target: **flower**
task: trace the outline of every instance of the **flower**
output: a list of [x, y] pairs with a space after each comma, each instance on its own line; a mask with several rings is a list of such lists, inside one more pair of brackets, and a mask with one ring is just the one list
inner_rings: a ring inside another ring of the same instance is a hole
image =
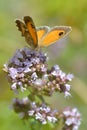
[[4, 71], [7, 73], [9, 81], [11, 84], [11, 89], [16, 92], [20, 88], [22, 92], [26, 90], [27, 89], [32, 89], [37, 96], [36, 89], [38, 93], [43, 94], [49, 96], [51, 96], [53, 92], [57, 91], [60, 92], [64, 93], [65, 97], [72, 95], [70, 93], [71, 86], [67, 83], [72, 80], [73, 76], [72, 74], [67, 74], [62, 71], [58, 65], [55, 65], [49, 69], [48, 70], [46, 62], [47, 60], [47, 55], [44, 54], [40, 51], [33, 50], [26, 47], [20, 50], [17, 50], [17, 51], [14, 56], [10, 59], [9, 63], [4, 65]]
[[8, 77], [9, 80], [12, 85], [11, 84], [11, 89], [14, 90], [16, 90], [20, 88], [22, 90], [20, 91], [26, 90], [25, 87], [26, 86], [34, 86], [37, 79], [40, 78], [42, 79], [42, 77], [46, 71], [47, 70], [46, 67], [45, 63], [46, 61], [46, 56], [42, 53], [39, 51], [32, 50], [26, 47], [24, 49], [18, 50], [17, 51], [14, 56], [10, 59], [9, 63], [4, 65], [4, 71], [7, 73]]
[[24, 97], [26, 98], [20, 99], [17, 98], [13, 99], [12, 109], [13, 108], [15, 112], [19, 114], [22, 119], [28, 119], [30, 117], [34, 118], [34, 119], [39, 121], [43, 124], [47, 124], [47, 122], [49, 122], [53, 123], [57, 122], [57, 116], [58, 112], [57, 110], [53, 110], [48, 106], [44, 103], [40, 104], [36, 104], [35, 102], [30, 101], [28, 97]]
[[74, 75], [70, 74], [67, 75], [63, 72], [62, 71], [59, 67], [58, 65], [54, 65], [48, 73], [48, 77], [49, 81], [47, 83], [48, 88], [51, 88], [52, 91], [56, 90], [55, 91], [63, 92], [65, 94], [65, 98], [66, 96], [70, 96], [71, 95], [69, 91], [70, 91], [71, 86], [68, 84], [67, 83], [72, 80], [73, 76]]
[[63, 130], [68, 130], [66, 129], [71, 130], [78, 130], [79, 127], [81, 123], [81, 115], [77, 109], [78, 108], [66, 108], [63, 112], [63, 116], [65, 124]]

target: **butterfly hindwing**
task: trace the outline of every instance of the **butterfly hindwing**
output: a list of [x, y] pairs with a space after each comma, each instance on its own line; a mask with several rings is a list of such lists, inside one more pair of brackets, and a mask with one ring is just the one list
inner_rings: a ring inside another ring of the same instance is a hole
[[21, 20], [17, 19], [14, 21], [16, 22], [16, 26], [17, 26], [19, 31], [21, 31], [23, 37], [25, 35], [26, 27], [25, 25]]
[[36, 28], [37, 32], [38, 40], [42, 39], [43, 36], [49, 31], [49, 27], [47, 26], [41, 26]]
[[43, 38], [48, 32], [50, 28], [47, 26], [40, 26], [42, 27], [37, 27], [37, 31], [38, 41], [38, 46], [40, 46]]

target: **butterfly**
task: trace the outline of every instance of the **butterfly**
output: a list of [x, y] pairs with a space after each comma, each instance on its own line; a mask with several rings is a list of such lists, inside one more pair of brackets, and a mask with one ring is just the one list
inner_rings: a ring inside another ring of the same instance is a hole
[[33, 19], [29, 16], [24, 16], [23, 20], [17, 19], [15, 20], [16, 24], [16, 27], [17, 25], [19, 31], [21, 31], [21, 35], [24, 37], [25, 37], [26, 42], [28, 43], [30, 47], [36, 49], [34, 48], [46, 47], [54, 43], [60, 39], [61, 38], [65, 36], [72, 30], [70, 26], [55, 26], [51, 28], [47, 26], [43, 26], [36, 28], [35, 23], [34, 25]]

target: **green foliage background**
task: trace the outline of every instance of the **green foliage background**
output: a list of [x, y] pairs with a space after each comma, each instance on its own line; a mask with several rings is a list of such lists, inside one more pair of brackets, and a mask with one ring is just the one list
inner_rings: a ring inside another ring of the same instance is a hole
[[14, 112], [9, 109], [9, 103], [10, 105], [12, 99], [15, 95], [13, 93], [10, 89], [10, 85], [8, 83], [5, 75], [2, 70], [3, 66], [3, 64], [7, 62], [11, 56], [15, 53], [16, 49], [22, 48], [27, 45], [24, 39], [20, 36], [20, 32], [18, 32], [14, 22], [15, 17], [16, 18], [21, 18], [26, 15], [27, 15], [31, 16], [34, 20], [36, 26], [47, 25], [51, 26], [60, 25], [68, 25], [72, 27], [72, 31], [69, 36], [62, 41], [61, 39], [58, 43], [59, 44], [55, 44], [43, 50], [51, 57], [48, 63], [50, 67], [54, 64], [59, 64], [62, 70], [68, 73], [69, 72], [74, 73], [75, 77], [72, 83], [72, 88], [71, 92], [72, 94], [72, 98], [68, 99], [64, 99], [62, 94], [56, 93], [58, 94], [54, 94], [52, 98], [47, 98], [48, 102], [50, 102], [51, 103], [53, 107], [55, 107], [59, 109], [66, 106], [70, 106], [74, 107], [74, 106], [78, 108], [82, 115], [82, 124], [80, 128], [80, 130], [86, 130], [87, 128], [87, 74], [87, 0], [54, 0], [4, 0], [0, 0], [0, 130], [4, 130], [8, 129], [15, 130], [13, 129], [20, 130], [18, 129], [25, 130], [23, 129], [30, 130], [30, 128], [22, 122]]

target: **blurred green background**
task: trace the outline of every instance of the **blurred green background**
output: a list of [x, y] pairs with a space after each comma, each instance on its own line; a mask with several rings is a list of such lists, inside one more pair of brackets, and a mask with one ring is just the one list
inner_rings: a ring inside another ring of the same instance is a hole
[[63, 39], [58, 42], [58, 44], [55, 44], [50, 47], [44, 49], [44, 50], [50, 57], [50, 59], [48, 63], [50, 67], [55, 64], [59, 65], [61, 69], [67, 73], [72, 73], [76, 76], [72, 82], [72, 89], [71, 87], [72, 98], [67, 99], [63, 99], [64, 95], [58, 93], [53, 95], [52, 99], [48, 98], [47, 98], [50, 103], [51, 103], [53, 107], [55, 107], [59, 109], [63, 107], [68, 106], [77, 107], [81, 113], [82, 117], [82, 123], [80, 127], [80, 130], [86, 130], [87, 128], [87, 0], [61, 0], [28, 0], [0, 0], [0, 130], [4, 130], [8, 129], [15, 130], [23, 129], [29, 130], [28, 126], [23, 124], [23, 122], [19, 119], [17, 115], [9, 109], [9, 106], [13, 97], [15, 97], [14, 93], [10, 90], [10, 86], [3, 71], [2, 72], [3, 64], [5, 63], [12, 57], [17, 49], [22, 48], [27, 45], [25, 41], [21, 36], [19, 31], [17, 31], [17, 27], [16, 27], [14, 22], [15, 18], [21, 18], [26, 15], [28, 15], [32, 17], [34, 21], [36, 26], [40, 26], [47, 25], [51, 26], [62, 25], [67, 25], [72, 27], [72, 31], [68, 37]]

